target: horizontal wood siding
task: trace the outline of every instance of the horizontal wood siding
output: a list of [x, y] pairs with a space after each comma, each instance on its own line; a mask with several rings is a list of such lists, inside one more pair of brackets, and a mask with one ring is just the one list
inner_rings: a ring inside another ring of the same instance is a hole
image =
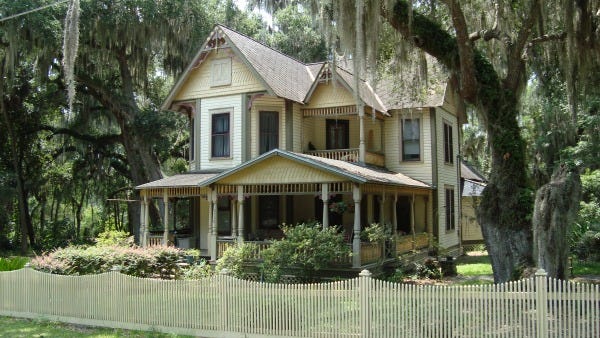
[[352, 105], [356, 104], [356, 101], [352, 93], [347, 90], [346, 87], [338, 83], [334, 85], [331, 81], [327, 83], [323, 83], [318, 85], [310, 98], [306, 108], [315, 108], [332, 107]]
[[[202, 170], [219, 169], [225, 169], [233, 167], [241, 163], [241, 150], [242, 145], [241, 140], [241, 133], [242, 123], [241, 118], [242, 106], [242, 95], [233, 95], [221, 97], [209, 98], [201, 100], [200, 123], [200, 134], [195, 138], [199, 141], [195, 144], [200, 153], [200, 164], [199, 168]], [[212, 111], [221, 110], [230, 111], [230, 153], [231, 157], [227, 159], [211, 159], [211, 122]]]
[[[437, 148], [437, 161], [438, 165], [437, 172], [438, 182], [437, 187], [439, 210], [439, 234], [438, 238], [441, 248], [448, 248], [459, 244], [458, 230], [459, 226], [459, 210], [458, 210], [460, 194], [460, 187], [457, 182], [457, 162], [455, 157], [452, 164], [446, 164], [444, 161], [444, 123], [448, 123], [452, 126], [454, 155], [458, 154], [458, 127], [456, 117], [448, 112], [440, 108], [436, 108]], [[455, 222], [456, 226], [454, 230], [446, 231], [445, 191], [446, 186], [452, 186], [454, 189]]]
[[259, 113], [261, 111], [277, 111], [279, 114], [279, 149], [285, 149], [286, 132], [285, 123], [286, 119], [285, 112], [285, 100], [274, 96], [262, 96], [254, 100], [253, 100], [250, 112], [251, 115], [250, 120], [249, 140], [247, 140], [251, 145], [251, 158], [255, 158], [259, 156], [259, 120], [260, 122]]
[[477, 220], [475, 212], [474, 201], [479, 197], [462, 197], [461, 208], [462, 209], [461, 216], [461, 233], [463, 241], [476, 242], [483, 242], [483, 237], [481, 228]]
[[[402, 111], [392, 111], [392, 117], [386, 119], [384, 125], [385, 162], [387, 168], [393, 171], [400, 172], [409, 176], [427, 183], [432, 184], [432, 175], [433, 171], [432, 167], [431, 146], [431, 123], [429, 110], [402, 110]], [[402, 161], [402, 118], [419, 118], [421, 122], [421, 161]]]
[[307, 183], [330, 182], [337, 182], [345, 180], [338, 176], [304, 165], [298, 164], [297, 162], [278, 157], [272, 157], [255, 164], [251, 167], [240, 171], [222, 179], [218, 183], [227, 184], [262, 184], [269, 183], [273, 184], [284, 183]]
[[[175, 96], [175, 101], [220, 96], [250, 92], [262, 91], [267, 89], [263, 85], [238, 57], [233, 54], [230, 49], [220, 49], [218, 52], [214, 51], [196, 68], [189, 73], [188, 77]], [[232, 76], [230, 85], [211, 87], [211, 61], [223, 57], [232, 57]]]

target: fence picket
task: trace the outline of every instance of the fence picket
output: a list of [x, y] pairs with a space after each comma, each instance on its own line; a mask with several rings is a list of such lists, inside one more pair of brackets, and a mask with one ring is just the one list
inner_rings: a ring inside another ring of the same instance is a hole
[[16, 271], [0, 273], [0, 315], [32, 317], [39, 316], [74, 323], [117, 327], [192, 333], [207, 337], [247, 333], [257, 336], [366, 337], [471, 337], [492, 336], [517, 337], [600, 337], [600, 295], [598, 286], [567, 282], [547, 277], [543, 271], [537, 271], [535, 278], [498, 285], [468, 286], [428, 286], [399, 284], [373, 279], [368, 271], [363, 271], [359, 278], [331, 283], [286, 285], [243, 281], [223, 274], [197, 281], [171, 281], [137, 278], [123, 275], [118, 271], [92, 276], [63, 276], [46, 274], [26, 268]]

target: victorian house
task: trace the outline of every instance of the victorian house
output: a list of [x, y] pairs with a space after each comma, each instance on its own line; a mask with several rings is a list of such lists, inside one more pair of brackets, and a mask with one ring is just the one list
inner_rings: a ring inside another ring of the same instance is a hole
[[[226, 248], [237, 241], [253, 241], [263, 248], [269, 245], [269, 240], [282, 237], [279, 225], [318, 220], [324, 227], [337, 226], [344, 233], [354, 254], [347, 265], [357, 268], [394, 256], [424, 252], [433, 244], [451, 251], [459, 248], [460, 163], [457, 159], [460, 127], [464, 120], [464, 112], [449, 84], [445, 83], [429, 91], [424, 99], [413, 102], [393, 90], [393, 82], [381, 83], [376, 90], [365, 80], [356, 81], [351, 71], [330, 62], [305, 64], [219, 24], [214, 29], [171, 91], [162, 108], [175, 114], [187, 114], [190, 122], [189, 172], [138, 186], [142, 200], [142, 220], [140, 228], [141, 245], [168, 244], [196, 248], [213, 261], [218, 260]], [[394, 231], [396, 240], [385, 251], [376, 243], [361, 242], [360, 232], [371, 223], [388, 224]], [[163, 224], [150, 224], [149, 207], [153, 203], [159, 207]]]

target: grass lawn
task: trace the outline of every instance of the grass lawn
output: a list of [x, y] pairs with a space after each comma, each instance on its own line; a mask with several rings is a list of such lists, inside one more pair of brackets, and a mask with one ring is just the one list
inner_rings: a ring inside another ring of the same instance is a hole
[[592, 262], [580, 261], [576, 259], [574, 259], [572, 263], [573, 265], [573, 272], [574, 276], [589, 275], [593, 275], [600, 276], [600, 262]]
[[22, 337], [33, 338], [62, 337], [60, 338], [81, 337], [110, 338], [121, 337], [153, 337], [157, 338], [168, 337], [188, 337], [179, 335], [139, 331], [132, 331], [117, 329], [112, 329], [91, 327], [67, 324], [38, 320], [21, 319], [9, 317], [0, 317], [0, 338], [15, 338]]
[[474, 276], [489, 275], [493, 274], [489, 256], [485, 255], [466, 255], [458, 258], [457, 261], [457, 271], [459, 275], [470, 276]]

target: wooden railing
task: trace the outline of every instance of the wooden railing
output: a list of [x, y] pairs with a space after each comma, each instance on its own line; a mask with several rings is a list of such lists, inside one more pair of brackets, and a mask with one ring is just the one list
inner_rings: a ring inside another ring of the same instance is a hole
[[[320, 150], [313, 150], [305, 152], [306, 154], [319, 157], [350, 162], [359, 162], [359, 148], [351, 148], [349, 149]], [[365, 157], [365, 163], [380, 166], [385, 166], [385, 158], [383, 154], [376, 153], [372, 152], [366, 152]]]
[[360, 253], [361, 259], [361, 265], [363, 265], [377, 262], [377, 261], [381, 260], [382, 256], [382, 247], [380, 243], [361, 242], [361, 249]]
[[[162, 234], [160, 235], [149, 235], [148, 238], [147, 245], [150, 246], [162, 246], [163, 244], [163, 236]], [[173, 246], [174, 244], [174, 237], [171, 233], [168, 236], [168, 241], [167, 245], [169, 246]]]
[[[246, 258], [251, 261], [258, 260], [262, 260], [262, 252], [266, 249], [271, 245], [271, 241], [245, 241], [245, 243], [249, 243], [254, 245], [254, 249]], [[235, 246], [237, 240], [225, 239], [217, 239], [217, 258], [221, 258], [226, 250], [231, 247]]]
[[414, 250], [418, 250], [426, 248], [429, 246], [429, 233], [420, 233], [413, 235], [407, 235], [401, 236], [396, 238], [396, 254], [399, 255], [407, 253]]

